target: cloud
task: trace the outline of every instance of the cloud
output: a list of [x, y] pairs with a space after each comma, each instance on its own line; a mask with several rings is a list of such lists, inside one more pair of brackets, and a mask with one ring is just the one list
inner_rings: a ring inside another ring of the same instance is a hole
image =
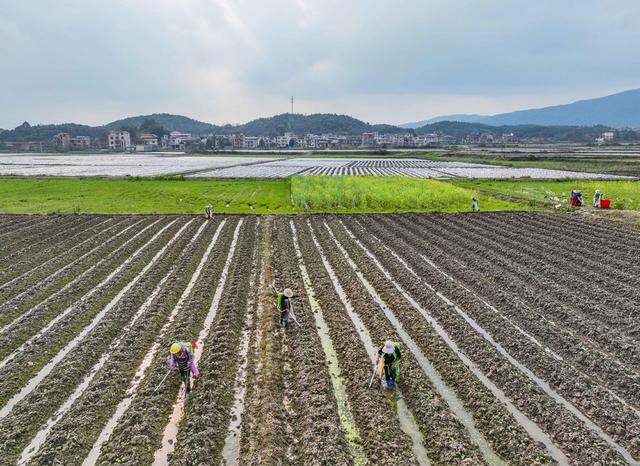
[[154, 111], [171, 111], [218, 123], [239, 121], [286, 111], [290, 94], [296, 96], [298, 110], [306, 112], [326, 111], [348, 113], [370, 121], [400, 122], [445, 113], [470, 112], [491, 113], [568, 101], [640, 86], [640, 56], [632, 49], [640, 40], [640, 2], [633, 0], [532, 1], [518, 0], [405, 0], [394, 2], [383, 0], [175, 0], [62, 0], [58, 2], [31, 0], [27, 2], [5, 2], [0, 23], [0, 127], [12, 127], [22, 122], [60, 122], [82, 118], [86, 123], [99, 124], [115, 118]]

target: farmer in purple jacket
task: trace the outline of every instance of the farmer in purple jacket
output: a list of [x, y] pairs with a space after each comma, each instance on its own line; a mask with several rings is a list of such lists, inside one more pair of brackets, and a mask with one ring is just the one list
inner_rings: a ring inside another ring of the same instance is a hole
[[192, 340], [190, 341], [181, 341], [172, 344], [170, 348], [169, 365], [170, 369], [177, 368], [180, 374], [181, 378], [185, 385], [186, 393], [190, 393], [191, 389], [190, 380], [190, 376], [192, 373], [195, 379], [199, 379], [201, 375], [197, 367], [195, 359], [195, 353], [196, 343]]

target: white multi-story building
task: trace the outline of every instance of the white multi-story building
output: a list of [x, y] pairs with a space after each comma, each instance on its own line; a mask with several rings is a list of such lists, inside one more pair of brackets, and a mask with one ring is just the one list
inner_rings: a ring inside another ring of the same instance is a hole
[[169, 147], [176, 149], [184, 149], [185, 145], [192, 140], [192, 134], [188, 133], [182, 133], [178, 131], [174, 131], [169, 134]]
[[603, 132], [602, 135], [602, 139], [603, 137], [604, 141], [609, 141], [614, 140], [615, 136], [615, 133], [613, 132]]
[[110, 150], [119, 151], [128, 151], [131, 147], [131, 142], [130, 133], [127, 131], [110, 131], [108, 137], [108, 145]]
[[287, 134], [286, 134], [282, 136], [277, 136], [276, 141], [276, 145], [281, 148], [285, 148], [290, 146], [291, 137]]
[[260, 147], [260, 143], [262, 142], [262, 138], [260, 137], [253, 137], [245, 136], [243, 140], [243, 147], [249, 149], [256, 149]]

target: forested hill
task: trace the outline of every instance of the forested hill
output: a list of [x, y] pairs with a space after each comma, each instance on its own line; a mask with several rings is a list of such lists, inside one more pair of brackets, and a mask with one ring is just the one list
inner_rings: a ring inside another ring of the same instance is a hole
[[96, 138], [105, 136], [109, 130], [124, 129], [131, 132], [146, 131], [165, 134], [174, 131], [178, 131], [200, 135], [207, 134], [222, 134], [243, 133], [249, 136], [277, 136], [289, 131], [299, 134], [311, 133], [318, 134], [330, 133], [347, 135], [351, 134], [358, 135], [362, 133], [375, 131], [387, 133], [404, 132], [404, 129], [390, 125], [372, 125], [346, 115], [324, 114], [303, 115], [299, 114], [283, 114], [265, 118], [260, 118], [241, 125], [228, 125], [220, 126], [196, 120], [183, 116], [164, 113], [136, 116], [114, 121], [103, 126], [93, 127], [71, 123], [32, 126], [26, 122], [14, 129], [0, 132], [0, 141], [39, 141], [50, 140], [56, 133], [65, 132], [73, 136], [84, 135]]
[[[199, 135], [243, 133], [248, 136], [277, 136], [289, 131], [299, 135], [308, 133], [319, 134], [330, 133], [342, 135], [359, 135], [365, 132], [395, 133], [411, 131], [418, 134], [433, 133], [449, 135], [461, 139], [469, 135], [484, 133], [489, 133], [499, 137], [505, 133], [512, 133], [521, 139], [538, 138], [553, 141], [591, 142], [610, 128], [603, 126], [562, 126], [510, 125], [496, 126], [480, 123], [472, 123], [445, 121], [430, 124], [414, 129], [405, 129], [390, 125], [373, 125], [345, 115], [327, 114], [302, 115], [298, 114], [284, 114], [254, 120], [244, 124], [219, 126], [195, 120], [184, 116], [167, 114], [154, 114], [127, 118], [112, 122], [106, 125], [94, 127], [72, 123], [32, 126], [26, 122], [12, 130], [0, 131], [0, 142], [11, 141], [50, 141], [54, 135], [63, 132], [76, 136], [81, 135], [97, 138], [105, 138], [109, 130], [122, 129], [129, 131], [134, 138], [141, 132], [153, 133], [160, 136], [175, 130]], [[637, 140], [638, 134], [626, 131], [618, 131], [617, 140]]]
[[203, 122], [184, 116], [165, 113], [155, 113], [153, 114], [130, 117], [112, 122], [104, 126], [107, 130], [117, 129], [131, 127], [139, 128], [147, 120], [153, 120], [163, 127], [167, 132], [176, 131], [197, 134], [203, 134], [214, 133], [220, 128], [212, 124]]
[[277, 136], [289, 131], [299, 134], [311, 133], [316, 134], [330, 133], [337, 134], [360, 134], [364, 132], [370, 132], [393, 133], [407, 131], [395, 126], [382, 124], [372, 125], [346, 115], [328, 114], [317, 114], [305, 115], [288, 113], [266, 118], [256, 119], [245, 124], [236, 126], [229, 125], [222, 127], [222, 133], [242, 132], [247, 135], [262, 135]]

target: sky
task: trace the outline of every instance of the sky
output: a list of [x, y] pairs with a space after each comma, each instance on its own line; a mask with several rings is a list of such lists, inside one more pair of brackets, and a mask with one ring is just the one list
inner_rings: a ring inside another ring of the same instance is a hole
[[289, 111], [292, 94], [295, 113], [345, 113], [369, 122], [398, 124], [441, 115], [464, 113], [489, 114], [570, 102], [640, 87], [640, 2], [636, 0], [149, 0], [0, 0], [0, 128], [12, 128], [27, 120], [32, 124], [74, 122], [97, 125], [128, 116], [158, 112], [176, 113], [217, 124], [238, 123]]

